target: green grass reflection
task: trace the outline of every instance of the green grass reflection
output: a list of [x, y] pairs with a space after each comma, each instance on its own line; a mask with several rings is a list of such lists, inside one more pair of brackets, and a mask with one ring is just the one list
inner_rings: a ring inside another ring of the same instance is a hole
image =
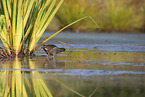
[[[12, 63], [13, 68], [11, 68], [16, 70], [12, 70], [0, 71], [1, 76], [0, 77], [0, 95], [4, 97], [32, 97], [36, 96], [41, 97], [39, 96], [44, 97], [52, 97], [52, 95], [49, 89], [46, 85], [45, 83], [39, 74], [39, 72], [38, 71], [34, 71], [30, 72], [30, 76], [34, 78], [32, 79], [28, 78], [24, 78], [25, 74], [28, 72], [19, 70], [22, 69], [22, 65], [23, 65], [21, 61], [16, 57], [14, 60], [13, 65]], [[31, 69], [35, 69], [35, 63], [30, 60], [28, 60], [29, 68]], [[40, 77], [38, 78], [36, 78], [35, 75], [36, 75]]]

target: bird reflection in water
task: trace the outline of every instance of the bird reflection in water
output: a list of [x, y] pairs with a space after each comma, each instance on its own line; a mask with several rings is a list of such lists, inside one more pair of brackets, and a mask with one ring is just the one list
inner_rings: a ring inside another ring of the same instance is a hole
[[65, 66], [66, 62], [61, 62], [57, 60], [54, 58], [50, 59], [47, 59], [44, 64], [45, 69], [53, 69], [63, 67]]

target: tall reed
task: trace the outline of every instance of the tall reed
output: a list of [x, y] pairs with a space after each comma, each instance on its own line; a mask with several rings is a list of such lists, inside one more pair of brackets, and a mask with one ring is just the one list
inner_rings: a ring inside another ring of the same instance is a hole
[[3, 10], [4, 15], [1, 15], [0, 18], [1, 22], [0, 23], [0, 37], [5, 47], [11, 55], [12, 54], [18, 55], [20, 54], [24, 54], [25, 52], [25, 47], [27, 50], [27, 54], [29, 55], [35, 50], [35, 46], [36, 46], [40, 38], [49, 24], [52, 19], [60, 7], [63, 2], [63, 0], [59, 0], [57, 4], [56, 3], [57, 0], [1, 0], [2, 12]]

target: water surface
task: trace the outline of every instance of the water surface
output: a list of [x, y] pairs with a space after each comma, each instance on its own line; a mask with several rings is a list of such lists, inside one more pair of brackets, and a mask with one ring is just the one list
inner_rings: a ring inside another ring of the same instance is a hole
[[[32, 97], [39, 96], [44, 96], [44, 97], [53, 95], [55, 97], [77, 97], [82, 96], [89, 97], [87, 96], [98, 97], [144, 97], [145, 89], [145, 38], [144, 40], [145, 34], [87, 34], [61, 33], [53, 38], [65, 42], [73, 46], [74, 47], [70, 47], [51, 40], [45, 44], [55, 44], [59, 47], [64, 47], [67, 49], [67, 53], [61, 53], [56, 55], [54, 59], [52, 57], [46, 58], [46, 54], [41, 48], [36, 51], [36, 57], [29, 57], [9, 59], [1, 59], [0, 64], [0, 96], [12, 96], [12, 95]], [[54, 33], [45, 33], [43, 37], [41, 38], [40, 42], [47, 37]]]

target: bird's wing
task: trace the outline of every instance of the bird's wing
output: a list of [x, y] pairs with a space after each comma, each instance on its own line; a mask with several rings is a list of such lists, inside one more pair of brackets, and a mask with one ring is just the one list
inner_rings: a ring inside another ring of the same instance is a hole
[[44, 45], [49, 47], [53, 48], [58, 46], [51, 44], [47, 44], [49, 45]]
[[55, 47], [49, 51], [49, 55], [52, 51], [53, 53], [53, 50], [59, 49], [57, 48], [59, 47]]

